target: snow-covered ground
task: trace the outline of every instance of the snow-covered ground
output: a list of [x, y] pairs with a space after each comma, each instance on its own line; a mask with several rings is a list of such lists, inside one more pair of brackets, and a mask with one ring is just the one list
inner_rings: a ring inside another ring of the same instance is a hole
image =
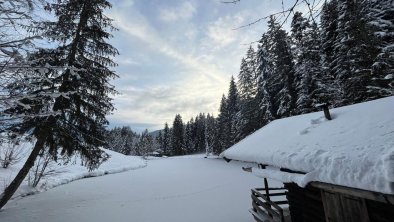
[[[89, 172], [87, 168], [80, 165], [80, 159], [76, 157], [72, 159], [72, 163], [66, 165], [54, 163], [51, 163], [49, 167], [53, 174], [43, 178], [35, 189], [29, 186], [28, 185], [28, 178], [24, 181], [13, 197], [14, 198], [21, 197], [39, 192], [80, 179], [88, 177], [92, 177], [101, 176], [107, 174], [117, 173], [129, 170], [141, 168], [146, 166], [146, 161], [139, 157], [132, 156], [128, 156], [109, 150], [104, 149], [106, 153], [112, 156], [96, 170]], [[0, 189], [4, 189], [5, 185], [10, 183], [24, 163], [27, 158], [31, 145], [30, 143], [22, 143], [21, 147], [18, 147], [23, 150], [23, 157], [17, 164], [13, 165], [6, 169], [0, 167]]]
[[[221, 159], [205, 158], [201, 156], [156, 159], [148, 161], [147, 167], [138, 170], [80, 180], [35, 195], [12, 201], [7, 205], [4, 211], [0, 212], [0, 222], [27, 222], [31, 221], [50, 222], [80, 221], [89, 222], [112, 221], [120, 222], [124, 221], [149, 222], [157, 221], [170, 222], [199, 222], [203, 221], [210, 222], [249, 222], [254, 221], [248, 210], [251, 206], [250, 189], [263, 186], [263, 180], [242, 171], [240, 166], [247, 166], [251, 164], [234, 161], [227, 163]], [[275, 187], [282, 184], [270, 184]]]

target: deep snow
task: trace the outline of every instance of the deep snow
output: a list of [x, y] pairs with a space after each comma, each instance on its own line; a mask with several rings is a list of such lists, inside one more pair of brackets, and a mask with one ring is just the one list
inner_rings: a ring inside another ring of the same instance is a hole
[[[42, 193], [10, 202], [0, 216], [0, 222], [27, 222], [32, 221], [49, 222], [80, 221], [89, 222], [112, 221], [121, 222], [125, 221], [148, 222], [156, 221], [173, 222], [199, 222], [203, 221], [212, 222], [227, 222], [254, 221], [248, 210], [251, 206], [250, 189], [263, 186], [263, 180], [242, 171], [241, 166], [251, 166], [251, 164], [234, 161], [229, 164], [220, 159], [203, 158], [203, 155], [190, 157], [157, 159], [148, 161], [147, 167], [137, 170], [99, 177], [84, 179], [52, 189]], [[282, 184], [270, 184], [275, 187]]]
[[329, 121], [324, 118], [323, 112], [312, 113], [273, 121], [267, 125], [225, 151], [221, 155], [231, 159], [267, 164], [276, 167], [282, 167], [307, 173], [306, 175], [285, 173], [273, 168], [265, 170], [253, 168], [253, 173], [258, 176], [271, 178], [285, 182], [296, 182], [302, 187], [312, 181], [318, 181], [390, 194], [394, 194], [394, 97], [388, 97], [382, 99], [338, 108], [330, 110], [333, 120]]
[[[89, 171], [86, 167], [80, 165], [80, 159], [77, 157], [71, 158], [75, 164], [70, 163], [66, 165], [60, 163], [51, 163], [49, 169], [54, 171], [55, 174], [43, 178], [36, 188], [29, 187], [27, 177], [14, 195], [13, 198], [21, 197], [39, 192], [80, 179], [88, 177], [93, 177], [122, 172], [124, 171], [141, 168], [146, 166], [146, 162], [141, 157], [131, 156], [127, 156], [107, 149], [103, 149], [106, 153], [110, 155], [110, 158], [97, 169], [93, 171]], [[23, 150], [23, 156], [22, 160], [6, 169], [0, 167], [0, 190], [4, 189], [6, 185], [10, 183], [23, 165], [29, 154], [32, 144], [28, 143], [22, 143], [19, 148]]]

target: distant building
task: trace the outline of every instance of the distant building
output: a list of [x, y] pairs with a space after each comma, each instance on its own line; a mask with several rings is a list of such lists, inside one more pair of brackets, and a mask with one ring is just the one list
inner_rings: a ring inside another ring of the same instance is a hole
[[[257, 221], [268, 221], [317, 222], [321, 221], [334, 222], [385, 222], [394, 221], [394, 96], [377, 100], [338, 108], [330, 110], [332, 120], [327, 120], [321, 112], [312, 113], [283, 119], [275, 120], [225, 151], [220, 155], [227, 160], [238, 160], [256, 163], [256, 167], [243, 169], [264, 179], [265, 188], [252, 189], [252, 207], [250, 211]], [[283, 182], [284, 187], [269, 187], [269, 178]]]
[[163, 155], [163, 151], [160, 149], [158, 149], [152, 152], [148, 153], [148, 156], [158, 157], [162, 157]]

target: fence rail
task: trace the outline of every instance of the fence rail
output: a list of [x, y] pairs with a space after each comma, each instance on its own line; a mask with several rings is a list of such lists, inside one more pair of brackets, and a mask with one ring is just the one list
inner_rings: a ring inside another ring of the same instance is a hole
[[[252, 215], [257, 222], [286, 222], [285, 218], [284, 211], [281, 205], [288, 205], [288, 200], [272, 201], [270, 197], [275, 197], [286, 196], [287, 191], [284, 187], [276, 188], [272, 188], [266, 187], [268, 188], [256, 188], [251, 190], [252, 194], [251, 195], [253, 208], [249, 210]], [[261, 192], [266, 192], [264, 193]]]

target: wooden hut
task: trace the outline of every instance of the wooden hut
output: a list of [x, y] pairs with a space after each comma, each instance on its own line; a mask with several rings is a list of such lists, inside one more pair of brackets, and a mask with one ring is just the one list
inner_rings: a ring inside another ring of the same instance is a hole
[[[331, 222], [387, 222], [394, 221], [394, 96], [330, 110], [331, 120], [326, 119], [322, 113], [313, 113], [277, 120], [272, 122], [233, 146], [220, 155], [227, 160], [237, 160], [256, 163], [256, 167], [242, 168], [262, 179], [263, 188], [255, 188], [251, 189], [252, 206], [250, 211], [255, 220], [261, 222], [271, 221], [314, 222], [324, 221]], [[270, 179], [283, 182], [283, 187], [270, 187]]]

